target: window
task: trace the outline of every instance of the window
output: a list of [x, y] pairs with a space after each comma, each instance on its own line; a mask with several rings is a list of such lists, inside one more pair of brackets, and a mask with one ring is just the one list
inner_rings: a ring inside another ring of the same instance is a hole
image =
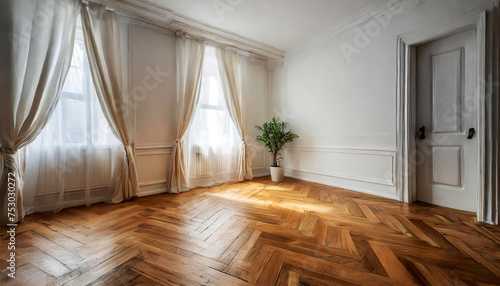
[[192, 126], [190, 136], [193, 144], [202, 147], [209, 148], [228, 147], [234, 145], [235, 141], [236, 130], [227, 110], [222, 89], [222, 86], [214, 47], [206, 47], [205, 57], [202, 74], [202, 82], [200, 94], [200, 100]]
[[61, 93], [60, 101], [46, 128], [42, 133], [49, 133], [57, 145], [79, 145], [102, 146], [109, 145], [113, 139], [110, 135], [111, 131], [107, 122], [101, 110], [93, 83], [90, 71], [83, 38], [83, 33], [80, 25], [76, 32], [73, 54], [69, 71]]
[[192, 171], [191, 172], [191, 177], [200, 177], [228, 173], [233, 171], [238, 153], [238, 145], [240, 141], [236, 128], [228, 112], [224, 98], [218, 65], [214, 47], [206, 46], [202, 75], [202, 79], [199, 104], [196, 111], [195, 117], [190, 127], [188, 141], [190, 146]]
[[[27, 192], [34, 194], [38, 205], [57, 202], [57, 208], [53, 205], [45, 207], [56, 209], [60, 208], [65, 202], [79, 199], [83, 196], [87, 200], [101, 200], [111, 183], [114, 170], [118, 165], [122, 156], [119, 142], [114, 136], [102, 112], [92, 80], [80, 20], [76, 31], [74, 49], [70, 67], [62, 89], [60, 99], [51, 117], [44, 128], [35, 141], [28, 145], [27, 149], [28, 153], [25, 179]], [[53, 200], [54, 195], [64, 194], [63, 200]], [[81, 195], [84, 190], [85, 196]]]

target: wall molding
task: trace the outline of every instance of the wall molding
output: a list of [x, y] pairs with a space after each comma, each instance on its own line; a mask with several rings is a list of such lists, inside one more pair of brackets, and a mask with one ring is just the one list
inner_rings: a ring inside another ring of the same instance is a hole
[[174, 147], [174, 145], [172, 144], [139, 144], [135, 146], [135, 150], [141, 150], [158, 149], [170, 149]]
[[[53, 211], [54, 209], [53, 202], [56, 202], [60, 192], [49, 192], [47, 193], [43, 193], [35, 194], [34, 203], [36, 203], [36, 206], [30, 207], [26, 210], [27, 214], [45, 212]], [[65, 196], [72, 197], [80, 197], [80, 198], [69, 200], [64, 202], [62, 208], [67, 208], [80, 206], [84, 206], [88, 203], [85, 198], [86, 189], [73, 189], [64, 191]], [[106, 201], [106, 196], [110, 186], [99, 186], [90, 188], [90, 204], [100, 203]], [[50, 205], [45, 202], [52, 202]]]
[[410, 45], [419, 44], [424, 44], [440, 38], [445, 35], [453, 34], [467, 30], [471, 28], [475, 28], [475, 25], [479, 19], [482, 12], [492, 8], [492, 1], [487, 2], [482, 2], [476, 3], [465, 8], [460, 13], [460, 15], [453, 15], [449, 17], [426, 23], [412, 30], [398, 36], [402, 41]]
[[135, 153], [136, 157], [147, 156], [164, 155], [171, 154], [173, 147], [173, 145], [165, 144], [154, 144], [148, 145], [144, 144], [146, 145], [140, 145], [135, 147]]
[[132, 18], [131, 21], [132, 25], [136, 27], [147, 29], [160, 33], [165, 35], [174, 37], [175, 35], [175, 31], [170, 30], [162, 26], [155, 25], [145, 21], [139, 20], [141, 19]]
[[317, 151], [327, 151], [337, 153], [363, 154], [370, 155], [383, 155], [392, 156], [396, 155], [397, 150], [385, 149], [360, 148], [335, 147], [335, 146], [303, 146], [297, 145], [299, 146], [287, 146], [286, 149], [299, 149]]
[[260, 58], [266, 60], [270, 60], [271, 66], [274, 66], [276, 61], [283, 62], [284, 51], [271, 46], [220, 28], [210, 25], [206, 23], [186, 16], [178, 13], [173, 10], [147, 0], [136, 1], [124, 0], [86, 0], [84, 1], [98, 3], [104, 5], [110, 10], [115, 12], [123, 16], [145, 24], [145, 26], [150, 26], [165, 30], [172, 32], [181, 31], [192, 36], [201, 38], [221, 45], [233, 47], [241, 51], [247, 52], [250, 57]]
[[167, 193], [167, 189], [166, 187], [162, 187], [162, 188], [146, 191], [140, 191], [139, 196], [139, 197], [143, 197], [153, 195], [164, 193]]
[[[311, 52], [331, 45], [333, 40], [336, 44], [340, 44], [337, 38], [344, 33], [364, 26], [371, 21], [376, 21], [375, 19], [388, 11], [391, 1], [374, 1], [374, 3], [366, 6], [366, 7], [349, 17], [345, 20], [319, 35], [313, 40], [307, 43], [301, 48], [285, 53], [285, 63], [292, 62], [305, 56]], [[423, 2], [423, 0], [401, 0], [399, 3], [405, 10], [401, 13], [394, 15], [391, 21], [402, 16], [412, 9], [420, 6]]]
[[340, 148], [336, 147], [300, 146], [291, 146], [286, 149], [295, 149], [307, 152], [329, 153], [350, 154], [356, 155], [375, 156], [379, 156], [390, 157], [392, 163], [391, 178], [390, 182], [382, 180], [372, 179], [358, 177], [345, 174], [330, 174], [319, 172], [304, 170], [293, 168], [285, 167], [285, 171], [286, 170], [317, 175], [334, 178], [344, 179], [354, 181], [360, 182], [380, 185], [387, 186], [395, 186], [396, 182], [395, 177], [397, 152], [393, 151], [374, 149], [362, 149]]
[[192, 36], [198, 37], [224, 45], [233, 47], [250, 53], [249, 56], [254, 56], [262, 59], [262, 57], [272, 62], [277, 61], [283, 61], [284, 51], [254, 40], [239, 35], [192, 18], [174, 12], [174, 15], [172, 21], [169, 26], [169, 29], [180, 30]]
[[[33, 196], [36, 197], [41, 197], [52, 196], [56, 195], [59, 196], [61, 192], [55, 191], [52, 192], [38, 193]], [[90, 192], [108, 191], [106, 190], [108, 190], [110, 186], [97, 186], [89, 188]], [[81, 193], [81, 192], [85, 193], [86, 189], [82, 188], [77, 188], [79, 189], [74, 189], [64, 190], [65, 195], [66, 194]]]
[[152, 2], [147, 0], [134, 1], [128, 0], [82, 0], [83, 3], [87, 3], [91, 2], [100, 4], [106, 6], [107, 10], [113, 11], [129, 18], [134, 18], [141, 19], [145, 21], [160, 24], [168, 24], [171, 20], [173, 16], [173, 11], [161, 5]]
[[366, 188], [349, 185], [338, 183], [334, 183], [324, 180], [318, 179], [314, 179], [304, 176], [302, 176], [300, 171], [294, 174], [289, 172], [291, 171], [295, 172], [291, 170], [285, 174], [286, 177], [288, 177], [300, 180], [316, 183], [329, 186], [336, 187], [348, 190], [376, 196], [394, 200], [398, 200], [398, 197], [395, 195], [390, 195], [378, 192], [374, 192], [373, 190]]
[[260, 177], [269, 176], [270, 175], [270, 171], [269, 167], [253, 167], [252, 170], [253, 177], [256, 178]]
[[155, 185], [164, 184], [168, 182], [168, 180], [166, 179], [161, 179], [159, 180], [155, 180], [143, 182], [139, 183], [139, 187], [142, 187]]
[[[84, 200], [71, 200], [73, 201], [68, 201], [64, 203], [62, 209], [70, 208], [75, 207], [86, 206], [86, 201]], [[48, 212], [53, 212], [54, 208], [52, 207], [47, 206], [43, 207], [36, 207], [30, 208], [27, 210], [27, 214], [39, 213]], [[90, 200], [90, 204], [103, 203], [106, 201], [106, 197], [97, 197]]]
[[[325, 136], [309, 135], [304, 135], [296, 139], [290, 146], [315, 146], [327, 148], [329, 147], [355, 149], [363, 149], [384, 150], [391, 151], [396, 150], [396, 143], [395, 145], [396, 135], [397, 134], [394, 132], [375, 133], [350, 133]], [[355, 147], [351, 146], [354, 141], [356, 143]], [[368, 145], [365, 143], [369, 141]]]
[[291, 168], [286, 168], [286, 170], [291, 171], [305, 173], [335, 178], [344, 179], [361, 182], [375, 184], [387, 186], [395, 186], [394, 182], [388, 183], [390, 182], [385, 182], [381, 180], [373, 180], [362, 178], [357, 178], [353, 176], [338, 174], [330, 174], [311, 171], [302, 170]]
[[160, 180], [155, 180], [151, 181], [143, 182], [139, 184], [140, 189], [139, 193], [139, 197], [142, 197], [161, 193], [165, 193], [169, 190], [167, 185], [168, 181], [167, 179], [162, 179]]

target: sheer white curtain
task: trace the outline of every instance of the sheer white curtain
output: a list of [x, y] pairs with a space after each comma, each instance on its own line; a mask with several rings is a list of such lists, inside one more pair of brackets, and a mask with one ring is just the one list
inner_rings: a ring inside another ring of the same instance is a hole
[[215, 48], [210, 46], [206, 46], [202, 72], [202, 78], [199, 103], [196, 109], [196, 113], [193, 121], [188, 130], [188, 135], [186, 140], [189, 157], [188, 174], [190, 188], [214, 185], [237, 180], [237, 174], [238, 168], [237, 163], [240, 139], [236, 127], [231, 119], [225, 102]]
[[[25, 217], [22, 205], [23, 197], [23, 167], [19, 163], [17, 151], [33, 141], [48, 121], [59, 99], [61, 88], [69, 68], [76, 21], [76, 17], [80, 10], [80, 0], [54, 0], [40, 1], [18, 0], [1, 0], [0, 6], [0, 146], [0, 224], [15, 223]], [[8, 192], [8, 184], [15, 180], [15, 186], [12, 192]], [[10, 211], [15, 204], [15, 212]], [[10, 197], [14, 192], [16, 197]], [[16, 198], [14, 203], [11, 198]]]
[[180, 35], [176, 40], [176, 65], [177, 87], [176, 118], [176, 123], [177, 127], [176, 134], [176, 143], [172, 151], [171, 162], [169, 173], [169, 191], [172, 193], [177, 193], [189, 190], [190, 186], [189, 181], [189, 167], [188, 156], [189, 150], [186, 149], [186, 139], [187, 131], [194, 117], [199, 100], [202, 69], [205, 47], [204, 43], [198, 40], [188, 38], [184, 35]]
[[121, 167], [121, 152], [119, 142], [115, 139], [103, 114], [100, 107], [90, 72], [80, 21], [79, 19], [74, 45], [74, 50], [68, 75], [63, 87], [60, 100], [51, 118], [37, 139], [27, 147], [27, 161], [25, 185], [25, 204], [28, 213], [38, 211], [55, 211], [84, 202], [87, 206], [94, 202], [110, 200], [111, 191], [109, 187], [115, 184], [112, 180], [115, 169]]
[[117, 169], [116, 178], [116, 183], [113, 193], [111, 203], [117, 203], [137, 197], [139, 191], [138, 176], [132, 134], [128, 122], [129, 107], [128, 102], [128, 43], [123, 41], [126, 37], [127, 29], [123, 28], [120, 18], [116, 13], [107, 10], [103, 4], [89, 3], [82, 8], [81, 13], [85, 42], [92, 74], [101, 107], [113, 133], [122, 145], [123, 155], [123, 169]]
[[239, 146], [238, 167], [238, 181], [249, 180], [253, 178], [251, 161], [256, 152], [256, 150], [250, 142], [251, 139], [247, 138], [246, 127], [245, 102], [243, 98], [243, 86], [244, 76], [243, 78], [244, 63], [243, 59], [236, 51], [227, 49], [220, 46], [217, 50], [217, 58], [221, 75], [222, 85], [224, 93], [224, 98], [231, 118], [237, 128], [240, 140]]

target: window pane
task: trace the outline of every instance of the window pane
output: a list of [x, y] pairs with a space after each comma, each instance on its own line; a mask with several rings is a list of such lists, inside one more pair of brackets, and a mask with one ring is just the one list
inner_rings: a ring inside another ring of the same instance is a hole
[[220, 111], [222, 110], [207, 109], [199, 108], [196, 115], [196, 120], [191, 131], [193, 143], [204, 147], [205, 145], [221, 147], [226, 146], [232, 146], [234, 143], [233, 129], [232, 122], [227, 111], [228, 110]]
[[82, 144], [86, 143], [86, 106], [84, 101], [78, 100], [62, 98], [62, 104], [63, 116], [64, 132], [64, 136], [63, 136], [65, 143], [69, 143]]
[[208, 78], [209, 92], [209, 104], [212, 105], [222, 106], [225, 105], [223, 95], [221, 83], [215, 76], [211, 76]]
[[215, 53], [215, 49], [212, 47], [206, 47], [205, 58], [203, 65], [203, 69], [202, 82], [200, 103], [203, 105], [210, 105], [223, 107], [225, 105], [222, 91], [222, 87], [218, 67], [217, 59]]

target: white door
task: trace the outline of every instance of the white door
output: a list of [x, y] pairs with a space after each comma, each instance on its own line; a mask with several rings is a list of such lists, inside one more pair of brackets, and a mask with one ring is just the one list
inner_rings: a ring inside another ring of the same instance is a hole
[[416, 142], [417, 152], [416, 156], [417, 180], [417, 200], [436, 205], [473, 212], [477, 211], [478, 178], [479, 156], [477, 134], [473, 134], [477, 129], [477, 117], [476, 66], [475, 35], [474, 30], [470, 30], [423, 45], [417, 48], [417, 111]]

